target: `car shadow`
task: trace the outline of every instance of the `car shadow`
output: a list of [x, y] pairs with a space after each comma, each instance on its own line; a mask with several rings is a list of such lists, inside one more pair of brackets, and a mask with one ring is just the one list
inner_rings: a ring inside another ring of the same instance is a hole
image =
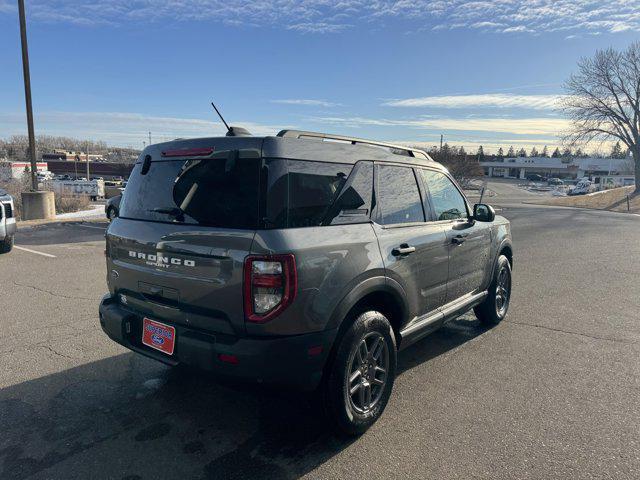
[[18, 226], [18, 231], [16, 235], [16, 244], [26, 246], [43, 246], [61, 244], [67, 244], [87, 242], [104, 241], [106, 230], [110, 224], [106, 220], [103, 222], [64, 222], [44, 224], [35, 226], [25, 227]]
[[[124, 353], [47, 376], [4, 388], [0, 392], [0, 424], [4, 433], [0, 438], [0, 478], [7, 480], [30, 478], [118, 478], [130, 480], [148, 478], [199, 478], [203, 479], [266, 478], [281, 479], [296, 478], [313, 470], [357, 440], [338, 437], [329, 430], [314, 395], [258, 386], [232, 384], [218, 380], [207, 374], [178, 368], [171, 369], [133, 353]], [[451, 350], [487, 331], [467, 316], [452, 322], [439, 331], [402, 351], [399, 356], [399, 375]]]

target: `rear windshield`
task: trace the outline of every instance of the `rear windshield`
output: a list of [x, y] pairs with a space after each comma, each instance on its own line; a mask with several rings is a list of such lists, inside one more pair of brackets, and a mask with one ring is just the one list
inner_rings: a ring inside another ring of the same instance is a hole
[[121, 201], [120, 217], [134, 219], [240, 229], [298, 228], [370, 221], [373, 169], [371, 162], [360, 162], [355, 166], [348, 164], [280, 159], [260, 159], [253, 150], [249, 154], [241, 152], [218, 152], [215, 158], [191, 160], [154, 161], [145, 175], [141, 174], [142, 164], [136, 164]]
[[140, 174], [141, 164], [136, 165], [123, 195], [120, 210], [120, 217], [134, 219], [180, 223], [239, 229], [254, 229], [258, 227], [259, 207], [259, 178], [261, 163], [260, 158], [243, 158], [242, 154], [233, 153], [220, 158], [197, 160], [154, 161], [145, 175]]

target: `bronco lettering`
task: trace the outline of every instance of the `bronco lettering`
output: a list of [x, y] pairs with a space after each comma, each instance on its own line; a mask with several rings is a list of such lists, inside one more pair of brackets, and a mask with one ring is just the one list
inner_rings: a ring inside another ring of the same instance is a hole
[[170, 257], [166, 256], [161, 253], [153, 254], [146, 254], [142, 252], [130, 251], [128, 253], [129, 257], [144, 260], [147, 265], [158, 266], [162, 267], [167, 268], [169, 263], [172, 265], [180, 266], [181, 265], [189, 267], [195, 267], [195, 261], [191, 260], [185, 260], [175, 257]]

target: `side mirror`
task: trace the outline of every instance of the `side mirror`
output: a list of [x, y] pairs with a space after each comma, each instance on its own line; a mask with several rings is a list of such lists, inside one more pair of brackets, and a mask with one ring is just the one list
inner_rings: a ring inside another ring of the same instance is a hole
[[490, 205], [484, 204], [475, 204], [473, 210], [473, 219], [477, 221], [484, 222], [492, 222], [495, 218], [495, 210]]

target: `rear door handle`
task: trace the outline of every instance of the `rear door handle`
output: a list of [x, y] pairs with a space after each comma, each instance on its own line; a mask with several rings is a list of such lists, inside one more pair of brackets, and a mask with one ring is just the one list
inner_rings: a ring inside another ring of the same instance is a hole
[[465, 241], [468, 234], [459, 234], [452, 238], [452, 243], [457, 245], [461, 245]]
[[397, 247], [392, 250], [392, 254], [395, 256], [403, 256], [408, 255], [416, 251], [415, 247], [410, 246], [407, 244], [403, 244], [398, 247]]

